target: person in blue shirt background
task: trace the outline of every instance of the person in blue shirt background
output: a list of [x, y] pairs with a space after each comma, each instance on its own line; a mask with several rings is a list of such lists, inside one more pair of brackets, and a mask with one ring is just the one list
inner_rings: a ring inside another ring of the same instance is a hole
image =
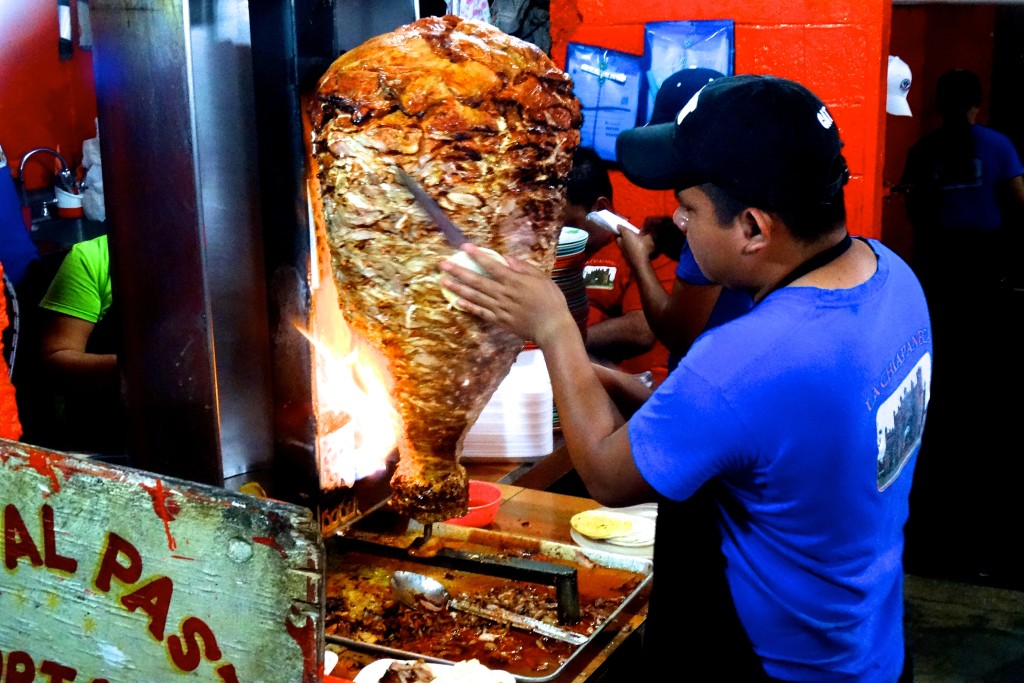
[[[654, 248], [654, 240], [629, 233], [620, 237], [620, 247], [632, 270], [640, 292], [644, 313], [654, 334], [670, 351], [668, 369], [672, 370], [700, 334], [750, 310], [754, 304], [749, 292], [724, 288], [710, 281], [696, 264], [688, 244], [684, 241], [678, 260], [675, 283], [670, 294], [664, 291], [651, 264], [649, 256]], [[672, 122], [683, 107], [699, 89], [724, 75], [710, 68], [682, 69], [669, 77], [658, 90], [649, 126]], [[648, 217], [642, 235], [650, 235], [669, 230], [679, 230], [672, 224], [673, 218], [667, 217]]]
[[39, 258], [38, 250], [31, 238], [24, 220], [20, 203], [10, 171], [9, 165], [1, 147], [0, 150], [0, 263], [3, 263], [6, 276], [16, 289], [21, 283], [31, 263]]
[[[941, 75], [936, 84], [936, 108], [942, 117], [942, 126], [926, 135], [910, 148], [899, 189], [907, 194], [906, 208], [914, 233], [912, 262], [927, 291], [949, 284], [951, 294], [963, 287], [994, 286], [1005, 276], [1009, 265], [1004, 247], [1007, 230], [1022, 227], [1004, 225], [1005, 216], [1024, 207], [1024, 166], [1012, 141], [1006, 135], [977, 123], [983, 96], [980, 78], [969, 70], [953, 69]], [[953, 271], [960, 273], [959, 277], [950, 277]]]

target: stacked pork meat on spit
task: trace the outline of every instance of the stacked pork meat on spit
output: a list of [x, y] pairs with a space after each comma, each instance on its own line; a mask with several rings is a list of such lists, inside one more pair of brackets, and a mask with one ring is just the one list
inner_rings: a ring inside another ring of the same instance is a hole
[[317, 226], [329, 252], [341, 310], [351, 328], [379, 353], [393, 382], [392, 401], [402, 423], [398, 442], [399, 464], [392, 481], [391, 507], [426, 524], [466, 513], [467, 476], [459, 461], [463, 439], [522, 348], [522, 339], [450, 306], [438, 286], [439, 264], [455, 252], [395, 176], [398, 167], [418, 181], [475, 243], [550, 270], [554, 262], [564, 190], [582, 119], [571, 81], [539, 48], [503, 33], [487, 24], [449, 16], [426, 18], [377, 37], [342, 55], [323, 76], [310, 107]]

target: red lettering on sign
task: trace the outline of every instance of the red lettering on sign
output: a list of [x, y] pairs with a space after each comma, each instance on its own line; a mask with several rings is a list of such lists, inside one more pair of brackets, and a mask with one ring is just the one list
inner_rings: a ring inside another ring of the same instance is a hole
[[[33, 659], [27, 652], [19, 651], [11, 652], [8, 657], [6, 678], [4, 677], [3, 652], [0, 650], [0, 681], [7, 683], [34, 683], [36, 676], [36, 668]], [[74, 669], [49, 660], [44, 660], [38, 670], [40, 674], [48, 677], [48, 683], [68, 683], [74, 681], [78, 672]], [[103, 679], [96, 679], [91, 683], [109, 683]]]
[[45, 566], [72, 574], [77, 570], [77, 560], [59, 554], [56, 548], [54, 525], [54, 511], [50, 505], [43, 505], [42, 510]]
[[[221, 658], [221, 652], [216, 642], [215, 636], [209, 626], [197, 617], [191, 616], [186, 619], [182, 626], [182, 636], [172, 635], [168, 637], [168, 649], [172, 662], [184, 671], [189, 672], [194, 671], [199, 665], [204, 654], [209, 661], [214, 662]], [[197, 636], [205, 647], [205, 653], [201, 651]]]
[[27, 557], [33, 566], [41, 566], [43, 562], [42, 558], [17, 509], [13, 504], [8, 504], [5, 508], [4, 515], [5, 565], [7, 569], [14, 570], [20, 557]]
[[33, 683], [35, 676], [35, 666], [33, 661], [27, 652], [22, 651], [13, 651], [8, 654], [6, 675], [4, 679], [4, 683]]
[[176, 542], [171, 534], [169, 523], [174, 520], [180, 509], [177, 503], [173, 498], [173, 493], [169, 492], [164, 488], [162, 480], [157, 480], [155, 486], [151, 487], [142, 485], [152, 499], [154, 511], [163, 522], [168, 542], [168, 546], [169, 550], [174, 551], [177, 547]]
[[[141, 556], [137, 549], [125, 539], [114, 533], [108, 533], [106, 546], [100, 561], [94, 583], [95, 587], [104, 592], [109, 592], [111, 587], [111, 578], [116, 578], [125, 584], [132, 584], [139, 580], [142, 570], [142, 561]], [[124, 555], [128, 561], [128, 565], [123, 565], [118, 562], [119, 555]]]
[[129, 594], [121, 598], [121, 603], [132, 612], [140, 609], [150, 616], [149, 632], [159, 641], [163, 642], [165, 626], [173, 591], [173, 584], [170, 577], [158, 577]]
[[225, 664], [214, 671], [216, 672], [225, 683], [238, 683], [237, 675], [234, 666], [231, 664]]
[[40, 673], [49, 675], [50, 679], [50, 683], [64, 683], [70, 681], [74, 681], [77, 675], [77, 671], [49, 660], [45, 660], [40, 667]]

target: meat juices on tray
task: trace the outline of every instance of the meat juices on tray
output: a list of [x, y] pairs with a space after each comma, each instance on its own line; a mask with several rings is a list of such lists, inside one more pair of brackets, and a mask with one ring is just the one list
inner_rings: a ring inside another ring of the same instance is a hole
[[464, 437], [524, 346], [522, 339], [449, 305], [438, 286], [439, 264], [455, 252], [395, 176], [396, 166], [418, 180], [477, 245], [530, 262], [549, 273], [555, 258], [564, 188], [583, 118], [569, 78], [540, 49], [481, 22], [448, 17], [428, 17], [372, 39], [339, 57], [321, 79], [309, 110], [313, 139], [313, 202], [320, 248], [329, 250], [341, 310], [352, 330], [382, 356], [393, 384], [391, 397], [402, 424], [398, 441], [399, 463], [392, 481], [391, 507], [425, 524], [464, 515], [467, 509], [467, 474], [458, 461]]

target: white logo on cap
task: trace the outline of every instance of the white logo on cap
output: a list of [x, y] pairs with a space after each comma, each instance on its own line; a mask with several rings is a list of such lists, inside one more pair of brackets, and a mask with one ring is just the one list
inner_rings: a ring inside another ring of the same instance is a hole
[[831, 116], [828, 112], [825, 106], [823, 105], [817, 114], [817, 118], [822, 127], [826, 129], [830, 128], [833, 124], [833, 120]]
[[687, 115], [696, 109], [698, 98], [703, 88], [703, 87], [695, 93], [679, 112], [676, 119], [676, 124], [679, 126]]

